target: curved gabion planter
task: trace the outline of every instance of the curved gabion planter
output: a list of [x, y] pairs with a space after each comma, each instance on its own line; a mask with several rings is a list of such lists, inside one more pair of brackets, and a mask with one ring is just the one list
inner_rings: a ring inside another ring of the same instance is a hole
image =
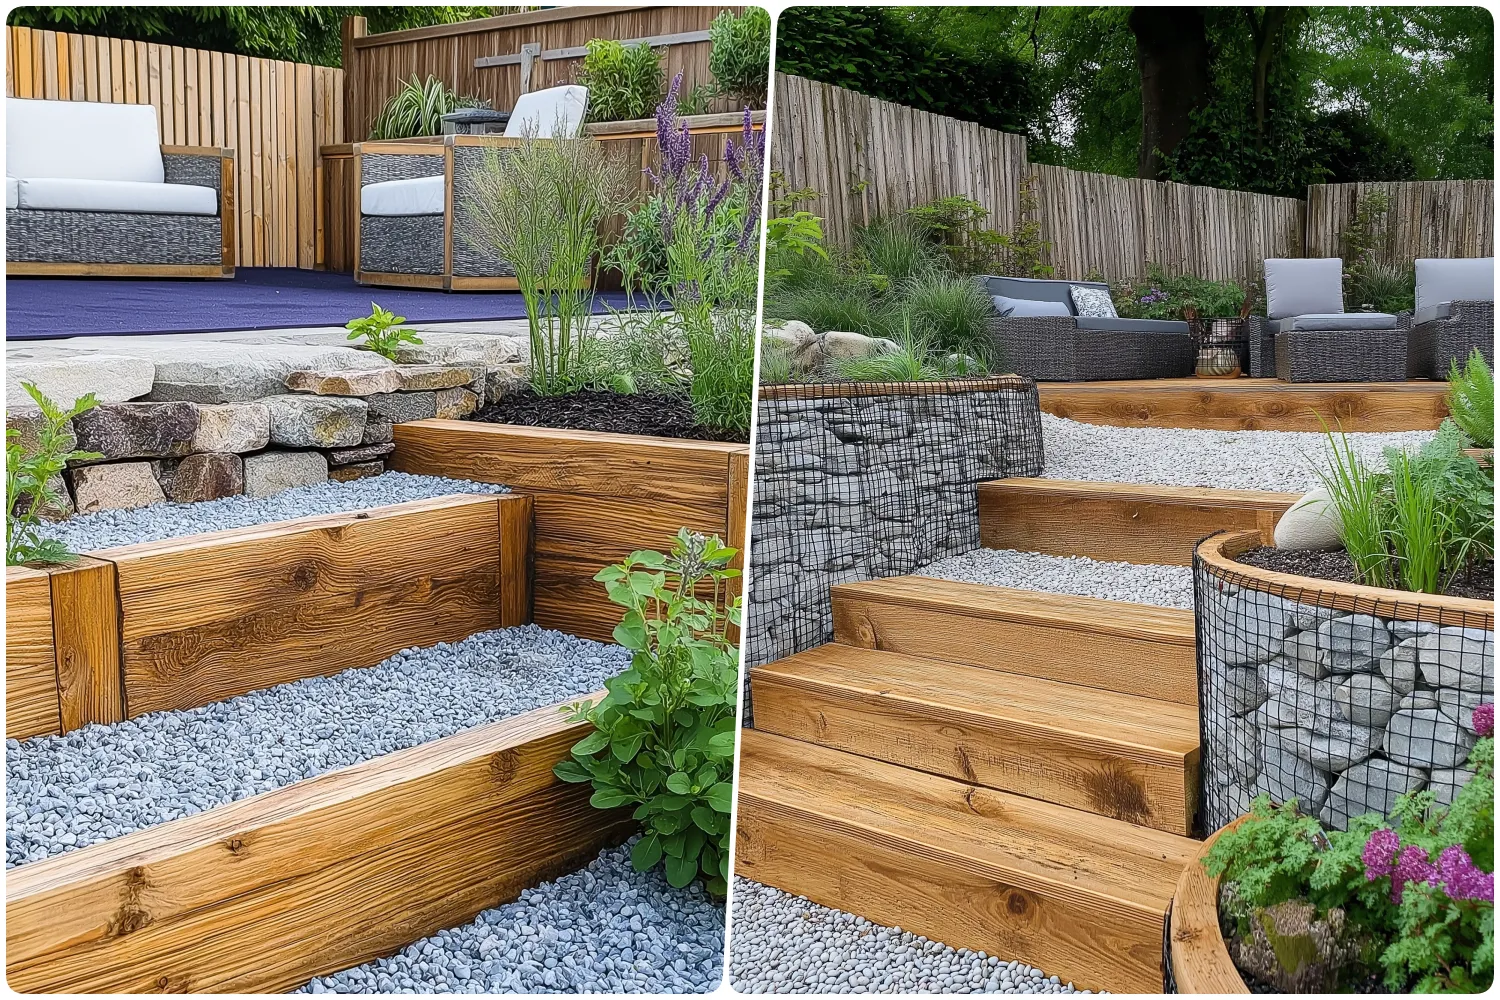
[[1266, 792], [1277, 803], [1296, 797], [1304, 810], [1332, 828], [1345, 828], [1350, 818], [1369, 812], [1387, 813], [1403, 793], [1430, 788], [1439, 803], [1449, 802], [1471, 773], [1462, 766], [1477, 737], [1471, 717], [1475, 706], [1495, 700], [1494, 602], [1381, 589], [1275, 573], [1233, 561], [1236, 555], [1262, 543], [1256, 531], [1214, 535], [1199, 545], [1194, 560], [1203, 774], [1202, 829], [1213, 832], [1247, 811], [1253, 797]]

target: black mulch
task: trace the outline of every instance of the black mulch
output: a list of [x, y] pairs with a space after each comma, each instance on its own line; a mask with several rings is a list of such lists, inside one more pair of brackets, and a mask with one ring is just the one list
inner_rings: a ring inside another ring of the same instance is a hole
[[[1357, 583], [1354, 564], [1346, 552], [1341, 550], [1327, 551], [1287, 550], [1263, 546], [1248, 550], [1238, 557], [1238, 561], [1263, 569], [1336, 582]], [[1494, 599], [1494, 560], [1482, 560], [1471, 563], [1463, 573], [1452, 582], [1444, 594], [1448, 596], [1490, 600]]]
[[560, 396], [541, 396], [525, 389], [508, 393], [478, 412], [474, 419], [490, 422], [542, 427], [719, 441], [747, 442], [748, 436], [701, 426], [696, 423], [691, 405], [687, 398], [642, 394], [621, 394], [598, 390], [584, 390]]

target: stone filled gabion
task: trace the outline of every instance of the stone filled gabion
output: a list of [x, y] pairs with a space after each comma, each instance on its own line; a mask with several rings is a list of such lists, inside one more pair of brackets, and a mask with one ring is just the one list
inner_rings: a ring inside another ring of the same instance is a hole
[[1039, 475], [1043, 466], [1040, 413], [1035, 385], [1022, 379], [911, 383], [901, 395], [849, 384], [784, 386], [759, 399], [748, 624], [745, 640], [750, 664], [764, 663], [827, 642], [832, 629], [829, 587], [838, 583], [902, 575], [940, 557], [978, 546], [977, 483], [996, 478]]
[[1201, 561], [1195, 568], [1205, 831], [1216, 830], [1247, 811], [1253, 798], [1264, 793], [1277, 803], [1296, 797], [1303, 811], [1332, 828], [1345, 829], [1350, 819], [1371, 811], [1387, 815], [1401, 794], [1430, 788], [1439, 803], [1448, 803], [1472, 773], [1462, 766], [1477, 738], [1472, 709], [1494, 700], [1495, 640], [1492, 624], [1440, 625], [1418, 619], [1416, 599], [1407, 618], [1386, 618], [1295, 601], [1211, 573]]

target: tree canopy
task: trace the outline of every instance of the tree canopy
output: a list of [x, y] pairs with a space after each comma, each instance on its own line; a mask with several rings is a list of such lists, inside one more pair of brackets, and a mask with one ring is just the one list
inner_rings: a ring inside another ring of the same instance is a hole
[[[788, 63], [778, 42], [778, 67], [932, 111], [982, 121], [977, 115], [958, 114], [923, 82], [920, 63], [898, 60], [913, 39], [953, 62], [982, 61], [1018, 68], [1026, 86], [991, 88], [984, 96], [997, 106], [982, 123], [1028, 134], [1032, 160], [1128, 176], [1147, 176], [1281, 194], [1301, 194], [1309, 183], [1366, 180], [1485, 178], [1493, 176], [1493, 18], [1480, 7], [931, 7], [886, 8], [883, 20], [865, 17], [860, 26], [873, 39], [830, 40], [827, 58], [805, 40], [804, 23], [866, 8], [793, 8], [783, 13], [777, 35], [798, 48]], [[903, 73], [905, 101], [878, 74]], [[992, 124], [1020, 120], [1022, 127]]]
[[366, 16], [371, 33], [461, 21], [519, 11], [524, 7], [464, 6], [396, 6], [372, 7], [268, 6], [173, 6], [19, 7], [12, 10], [7, 23], [14, 25], [100, 35], [337, 67], [341, 61], [341, 23], [346, 16]]

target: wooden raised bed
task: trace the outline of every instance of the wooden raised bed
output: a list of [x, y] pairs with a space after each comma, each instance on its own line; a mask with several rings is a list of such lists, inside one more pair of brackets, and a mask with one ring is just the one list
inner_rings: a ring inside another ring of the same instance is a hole
[[627, 811], [601, 812], [589, 805], [590, 786], [562, 784], [551, 769], [588, 730], [587, 724], [573, 724], [554, 705], [9, 871], [6, 881], [6, 969], [9, 986], [19, 992], [275, 992], [379, 956], [511, 899], [540, 881], [580, 868], [600, 849], [621, 842], [634, 826]]
[[458, 495], [95, 551], [74, 566], [40, 570], [12, 567], [7, 578], [7, 736], [19, 738], [134, 717], [148, 712], [195, 707], [276, 684], [378, 663], [403, 648], [463, 639], [475, 633], [529, 621], [530, 498], [518, 495]]
[[1202, 866], [1202, 860], [1219, 837], [1226, 831], [1238, 826], [1242, 818], [1210, 836], [1184, 870], [1176, 888], [1169, 917], [1169, 954], [1172, 975], [1179, 994], [1249, 994], [1249, 990], [1230, 957], [1221, 932], [1218, 910], [1219, 879], [1210, 877]]
[[404, 472], [504, 484], [535, 501], [533, 620], [539, 625], [606, 642], [622, 614], [592, 577], [601, 569], [638, 549], [667, 550], [680, 527], [721, 537], [727, 544], [743, 551], [748, 498], [749, 454], [748, 445], [463, 421], [434, 419], [397, 424], [390, 468]]

